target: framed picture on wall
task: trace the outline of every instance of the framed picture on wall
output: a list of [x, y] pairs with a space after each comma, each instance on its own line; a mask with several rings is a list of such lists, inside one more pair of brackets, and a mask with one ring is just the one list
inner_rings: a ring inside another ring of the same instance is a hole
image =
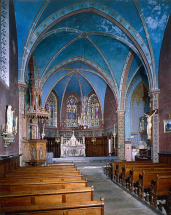
[[166, 119], [168, 120], [164, 120], [164, 133], [166, 133], [171, 132], [171, 119]]

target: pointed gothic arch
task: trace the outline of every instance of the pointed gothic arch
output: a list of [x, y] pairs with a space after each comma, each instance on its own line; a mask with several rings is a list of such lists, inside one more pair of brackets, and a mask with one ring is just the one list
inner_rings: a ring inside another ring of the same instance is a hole
[[49, 127], [57, 127], [57, 99], [55, 93], [51, 91], [45, 104], [45, 105], [46, 110], [49, 110], [50, 114], [50, 118], [51, 119], [47, 120], [47, 122], [46, 126]]
[[100, 104], [96, 95], [94, 93], [89, 97], [88, 102], [88, 113], [90, 121], [90, 125], [88, 126], [93, 127], [99, 127], [100, 123]]
[[78, 127], [78, 102], [77, 98], [73, 95], [71, 95], [67, 98], [66, 103], [66, 123], [67, 127]]

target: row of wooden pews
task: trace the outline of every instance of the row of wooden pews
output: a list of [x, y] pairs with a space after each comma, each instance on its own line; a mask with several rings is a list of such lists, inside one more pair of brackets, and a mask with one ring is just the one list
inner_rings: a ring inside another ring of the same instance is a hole
[[164, 163], [151, 163], [153, 162], [148, 160], [146, 161], [116, 161], [111, 163], [106, 164], [106, 167], [110, 168], [107, 173], [108, 176], [117, 183], [127, 189], [131, 193], [133, 193], [143, 200], [149, 203], [152, 207], [157, 208], [161, 210], [164, 208], [167, 214], [171, 214], [171, 167]]
[[95, 215], [99, 214], [104, 215], [104, 200], [102, 197], [100, 201], [94, 201], [93, 198], [94, 187], [87, 187], [87, 179], [83, 180], [83, 175], [77, 170], [76, 166], [72, 163], [54, 163], [47, 166], [38, 166], [20, 167], [11, 171], [10, 173], [4, 175], [4, 177], [0, 179], [0, 212], [6, 215], [11, 214], [20, 214], [24, 215], [31, 214], [66, 215], [68, 214], [73, 215], [83, 214], [84, 215], [88, 215], [90, 214]]

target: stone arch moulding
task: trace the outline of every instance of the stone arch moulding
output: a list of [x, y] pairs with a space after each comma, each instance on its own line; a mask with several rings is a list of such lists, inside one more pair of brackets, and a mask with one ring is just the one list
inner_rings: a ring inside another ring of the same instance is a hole
[[145, 80], [138, 76], [132, 83], [129, 87], [129, 89], [127, 91], [125, 105], [126, 112], [125, 113], [125, 139], [128, 139], [130, 137], [131, 129], [131, 99], [134, 92], [138, 85], [142, 82], [143, 82], [147, 89], [149, 89], [147, 83], [146, 84]]
[[90, 1], [86, 2], [84, 2], [71, 5], [60, 10], [53, 14], [47, 19], [37, 28], [32, 36], [28, 41], [30, 42], [26, 44], [26, 49], [23, 53], [20, 72], [21, 70], [20, 79], [24, 80], [24, 74], [26, 70], [26, 66], [28, 61], [28, 59], [34, 48], [38, 42], [43, 36], [43, 34], [47, 32], [52, 26], [64, 19], [73, 15], [85, 12], [93, 12], [98, 14], [99, 15], [104, 17], [119, 27], [132, 41], [135, 45], [139, 52], [144, 62], [146, 70], [150, 85], [150, 89], [153, 90], [157, 88], [157, 83], [155, 83], [156, 79], [155, 77], [156, 75], [152, 68], [151, 62], [152, 62], [150, 53], [145, 43], [142, 39], [141, 37], [135, 29], [131, 26], [129, 22], [128, 22], [113, 10], [96, 2]]
[[[43, 77], [42, 76], [42, 81], [43, 87], [44, 87], [49, 78], [54, 74], [62, 69], [62, 67], [71, 64], [69, 63], [78, 62], [82, 62], [89, 66], [93, 68], [98, 72], [96, 74], [95, 71], [91, 71], [89, 72], [93, 72], [105, 81], [111, 89], [116, 100], [116, 103], [118, 103], [118, 90], [110, 77], [104, 70], [94, 63], [89, 60], [82, 57], [75, 57], [71, 59], [68, 59], [55, 66]], [[53, 87], [64, 77], [59, 78], [54, 84], [51, 89], [52, 91]], [[91, 82], [90, 85], [92, 85]], [[72, 73], [71, 71], [70, 73]], [[82, 75], [81, 73], [80, 75]]]

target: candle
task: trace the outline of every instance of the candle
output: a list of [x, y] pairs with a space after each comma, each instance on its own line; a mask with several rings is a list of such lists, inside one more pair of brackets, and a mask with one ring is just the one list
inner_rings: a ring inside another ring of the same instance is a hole
[[114, 134], [115, 132], [115, 123], [114, 125]]

